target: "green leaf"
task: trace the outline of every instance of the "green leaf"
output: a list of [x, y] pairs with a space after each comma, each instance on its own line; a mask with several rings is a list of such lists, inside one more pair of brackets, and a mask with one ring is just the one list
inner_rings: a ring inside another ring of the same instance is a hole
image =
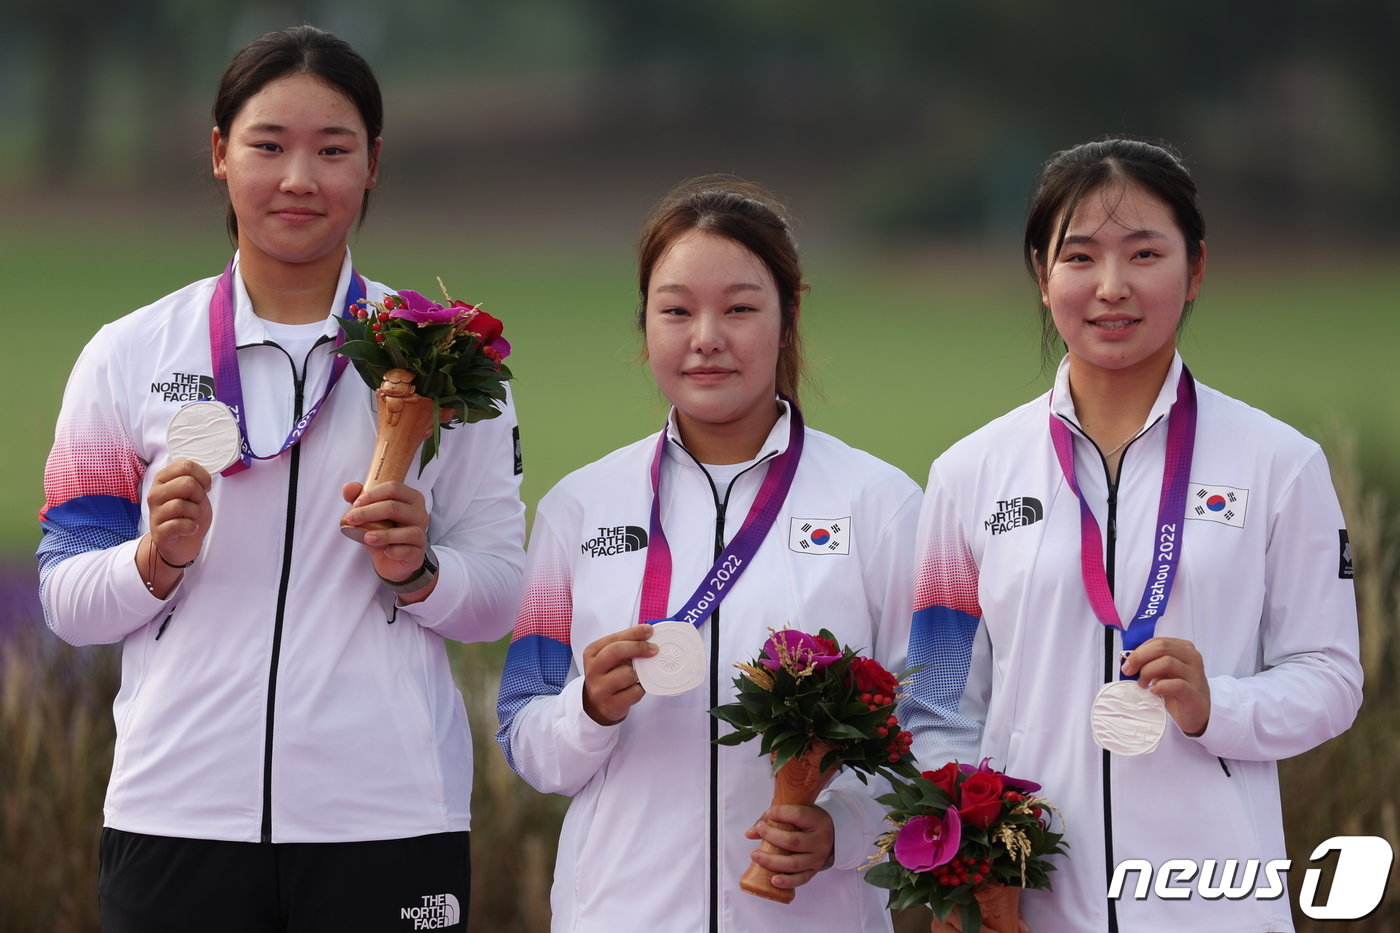
[[890, 861], [883, 861], [866, 870], [864, 877], [867, 882], [877, 887], [888, 889], [894, 888], [901, 884], [903, 880], [900, 866]]
[[961, 913], [962, 923], [962, 928], [965, 933], [977, 933], [981, 928], [981, 914], [978, 902], [974, 897], [963, 904]]
[[750, 740], [755, 737], [754, 733], [742, 731], [734, 731], [721, 736], [714, 740], [715, 744], [726, 746], [736, 746]]
[[859, 729], [840, 721], [831, 723], [824, 731], [824, 737], [839, 740], [843, 739], [858, 740], [866, 738], [866, 733]]

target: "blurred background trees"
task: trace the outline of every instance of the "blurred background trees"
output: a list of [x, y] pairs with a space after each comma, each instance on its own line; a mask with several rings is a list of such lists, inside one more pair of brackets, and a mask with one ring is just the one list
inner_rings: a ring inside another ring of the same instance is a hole
[[[343, 34], [374, 63], [386, 87], [394, 185], [438, 202], [443, 184], [474, 192], [467, 178], [491, 177], [488, 211], [552, 210], [560, 223], [607, 215], [623, 189], [655, 193], [686, 173], [727, 169], [779, 180], [831, 234], [1001, 236], [1019, 223], [1028, 178], [1049, 151], [1107, 131], [1163, 136], [1181, 145], [1212, 198], [1212, 217], [1239, 218], [1244, 230], [1289, 227], [1317, 239], [1395, 231], [1400, 192], [1392, 166], [1400, 160], [1400, 6], [1390, 0], [1249, 0], [1228, 4], [1194, 0], [1153, 8], [1095, 0], [1070, 7], [996, 0], [885, 0], [864, 4], [816, 0], [714, 0], [703, 4], [638, 0], [520, 0], [508, 4], [446, 0], [275, 4], [246, 0], [8, 1], [0, 37], [1, 191], [61, 193], [97, 188], [139, 192], [197, 182], [209, 96], [230, 53], [257, 33], [305, 19]], [[435, 192], [414, 190], [430, 178]]]

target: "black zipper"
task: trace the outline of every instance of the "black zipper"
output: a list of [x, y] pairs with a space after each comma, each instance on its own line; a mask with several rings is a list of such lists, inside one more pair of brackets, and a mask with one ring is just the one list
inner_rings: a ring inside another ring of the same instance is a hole
[[[709, 933], [718, 933], [719, 851], [719, 825], [720, 803], [718, 765], [719, 747], [716, 741], [719, 737], [719, 720], [711, 715], [709, 721], [709, 879]], [[721, 501], [717, 488], [704, 465], [682, 445], [678, 444], [696, 464], [709, 484], [716, 513], [713, 559], [717, 561], [725, 548], [724, 531], [728, 502], [735, 484], [739, 478], [774, 457], [778, 451], [771, 451], [731, 479]], [[719, 694], [719, 610], [717, 606], [705, 622], [710, 627], [711, 645], [709, 662], [710, 708], [720, 705]]]
[[[273, 640], [270, 656], [265, 727], [263, 780], [263, 800], [260, 837], [263, 843], [272, 843], [273, 733], [274, 729], [280, 653], [291, 570], [291, 560], [294, 542], [295, 519], [301, 446], [299, 440], [289, 451], [289, 466], [288, 489], [285, 516], [282, 563], [274, 621]], [[305, 380], [310, 354], [328, 338], [322, 338], [316, 342], [308, 353], [299, 372], [292, 357], [281, 347], [269, 341], [261, 345], [276, 347], [286, 355], [292, 370], [294, 390], [294, 423], [303, 416]]]
[[[1091, 444], [1099, 454], [1107, 485], [1107, 505], [1105, 543], [1105, 577], [1111, 595], [1115, 589], [1116, 541], [1116, 516], [1118, 484], [1111, 475], [1107, 461], [1098, 445], [1081, 429], [1068, 419], [1063, 419]], [[1101, 751], [1102, 792], [1105, 854], [1105, 892], [1111, 887], [1114, 864], [1112, 808], [1111, 753], [1105, 749]], [[1104, 684], [1116, 680], [1120, 664], [1114, 629], [1104, 625]], [[1115, 901], [1106, 898], [1109, 933], [1119, 933], [1119, 928]], [[1125, 445], [1119, 459], [1118, 478], [1122, 476], [1123, 462], [1129, 449], [1159, 421], [1160, 417]]]
[[[719, 824], [720, 802], [718, 772], [718, 754], [719, 720], [709, 715], [709, 769], [710, 847], [709, 884], [710, 904], [709, 913], [711, 933], [718, 933], [719, 852]], [[720, 648], [719, 627], [719, 606], [709, 616], [711, 647], [709, 663], [710, 709], [719, 706], [719, 652]], [[714, 558], [718, 559], [724, 548], [724, 527], [729, 495], [732, 490], [732, 481], [726, 489], [724, 500], [720, 502], [712, 480], [710, 481], [716, 507]]]

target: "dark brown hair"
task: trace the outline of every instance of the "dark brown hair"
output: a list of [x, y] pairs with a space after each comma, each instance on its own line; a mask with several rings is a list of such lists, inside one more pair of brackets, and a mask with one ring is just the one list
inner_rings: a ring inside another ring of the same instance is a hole
[[[307, 74], [320, 79], [343, 94], [356, 108], [365, 125], [369, 143], [380, 137], [383, 124], [383, 107], [380, 87], [368, 63], [342, 38], [309, 25], [300, 25], [264, 35], [245, 46], [233, 57], [223, 75], [212, 110], [213, 118], [221, 136], [227, 141], [234, 120], [248, 100], [273, 81], [291, 74]], [[226, 212], [226, 222], [231, 238], [237, 238], [237, 218], [230, 203]], [[361, 222], [368, 207], [369, 193], [367, 188], [362, 202]]]
[[[1205, 221], [1197, 200], [1197, 188], [1177, 151], [1164, 141], [1151, 142], [1134, 138], [1108, 137], [1079, 145], [1054, 154], [1043, 167], [1031, 199], [1023, 240], [1024, 262], [1038, 285], [1058, 256], [1069, 225], [1083, 199], [1109, 185], [1135, 185], [1162, 201], [1170, 210], [1185, 239], [1188, 261], [1193, 265], [1200, 260], [1205, 234]], [[1042, 333], [1042, 354], [1048, 364], [1063, 348], [1049, 309], [1039, 304]], [[1186, 302], [1178, 329], [1184, 324], [1194, 302]]]
[[721, 236], [740, 244], [761, 261], [772, 276], [780, 298], [782, 343], [777, 362], [776, 389], [797, 403], [799, 383], [803, 380], [803, 362], [798, 327], [798, 314], [802, 293], [808, 288], [803, 283], [798, 250], [786, 209], [776, 197], [758, 185], [727, 175], [708, 175], [682, 182], [655, 205], [637, 241], [640, 303], [637, 313], [637, 328], [645, 332], [647, 293], [652, 272], [667, 250], [681, 235], [694, 230]]

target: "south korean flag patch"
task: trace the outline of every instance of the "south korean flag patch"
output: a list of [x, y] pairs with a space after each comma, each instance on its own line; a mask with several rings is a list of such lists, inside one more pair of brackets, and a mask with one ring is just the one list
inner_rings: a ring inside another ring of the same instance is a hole
[[1244, 528], [1249, 490], [1232, 487], [1192, 483], [1189, 489], [1185, 514], [1186, 518], [1220, 523], [1240, 528]]
[[810, 554], [848, 554], [851, 525], [851, 517], [841, 518], [790, 518], [789, 548], [793, 551]]

